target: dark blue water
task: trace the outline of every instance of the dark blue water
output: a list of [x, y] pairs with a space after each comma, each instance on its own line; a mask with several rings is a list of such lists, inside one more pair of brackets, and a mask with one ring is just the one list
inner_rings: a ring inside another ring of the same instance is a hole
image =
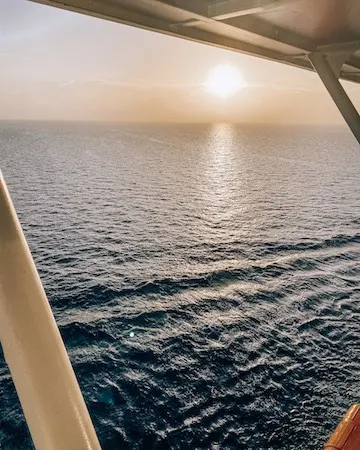
[[[185, 125], [153, 126], [81, 124], [1, 123], [0, 128], [0, 152], [1, 166], [95, 425], [104, 449], [285, 449], [319, 449], [350, 404], [360, 400], [360, 150], [350, 134], [343, 129], [246, 127], [225, 125]], [[29, 449], [31, 442], [7, 367], [0, 359], [0, 449]]]

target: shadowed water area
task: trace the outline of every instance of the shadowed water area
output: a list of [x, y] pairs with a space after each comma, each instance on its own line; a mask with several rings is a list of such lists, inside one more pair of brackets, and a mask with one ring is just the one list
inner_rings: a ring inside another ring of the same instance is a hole
[[[350, 404], [360, 400], [360, 149], [347, 130], [326, 128], [281, 128], [220, 125], [190, 125], [48, 124], [30, 123], [0, 123], [0, 156], [1, 166], [97, 431], [104, 449], [174, 449], [319, 450]], [[0, 449], [30, 449], [32, 445], [9, 372], [1, 355], [0, 366]]]

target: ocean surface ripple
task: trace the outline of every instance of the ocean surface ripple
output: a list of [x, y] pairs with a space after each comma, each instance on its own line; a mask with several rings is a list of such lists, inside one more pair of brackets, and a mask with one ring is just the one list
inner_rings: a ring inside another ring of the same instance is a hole
[[[146, 125], [39, 123], [0, 123], [0, 154], [1, 166], [96, 428], [104, 449], [205, 449], [284, 449], [320, 449], [350, 404], [360, 400], [360, 152], [352, 136], [343, 129], [247, 127], [225, 125]], [[28, 449], [33, 447], [8, 369], [1, 354], [0, 367], [0, 449]]]

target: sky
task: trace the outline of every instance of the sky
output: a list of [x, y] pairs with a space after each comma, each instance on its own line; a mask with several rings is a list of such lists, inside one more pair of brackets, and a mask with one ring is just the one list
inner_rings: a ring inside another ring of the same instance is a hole
[[[253, 123], [330, 124], [342, 124], [343, 120], [316, 74], [277, 63], [135, 28], [20, 0], [0, 0], [0, 120], [61, 120], [207, 122], [222, 121]], [[247, 86], [227, 98], [220, 98], [209, 91], [205, 85], [211, 71], [224, 64], [236, 68]], [[360, 87], [345, 81], [344, 86], [352, 98], [359, 98]]]

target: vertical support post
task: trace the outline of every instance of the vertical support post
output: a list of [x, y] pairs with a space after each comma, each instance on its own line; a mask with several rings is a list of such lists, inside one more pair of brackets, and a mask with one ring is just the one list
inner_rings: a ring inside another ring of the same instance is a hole
[[358, 142], [360, 143], [360, 117], [356, 109], [335, 74], [326, 56], [322, 53], [314, 53], [309, 55], [310, 61], [335, 103]]
[[71, 364], [43, 288], [3, 178], [0, 171], [0, 339], [6, 360], [12, 376], [36, 450], [99, 450], [100, 446]]

